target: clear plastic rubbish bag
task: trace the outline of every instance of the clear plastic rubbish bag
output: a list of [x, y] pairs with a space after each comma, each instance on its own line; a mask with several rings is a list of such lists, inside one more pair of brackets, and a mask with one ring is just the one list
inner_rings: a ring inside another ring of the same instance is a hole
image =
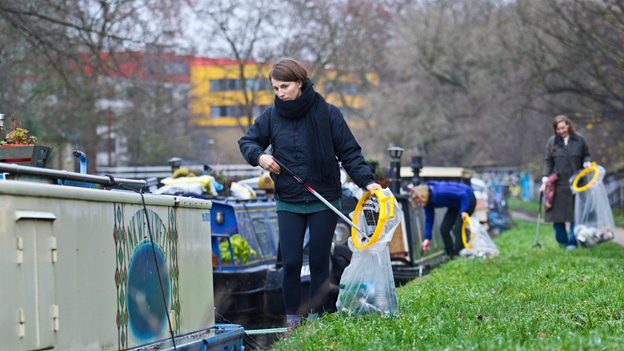
[[592, 164], [592, 167], [587, 170], [581, 170], [570, 178], [570, 184], [573, 194], [575, 194], [575, 221], [574, 234], [579, 245], [585, 247], [592, 247], [599, 243], [613, 239], [615, 227], [612, 211], [609, 203], [608, 196], [603, 181], [606, 171], [602, 166]]
[[[384, 189], [375, 196], [364, 194], [365, 202], [361, 200], [356, 211], [362, 211], [356, 216], [352, 215], [352, 218], [359, 218], [363, 221], [354, 221], [371, 239], [367, 239], [360, 234], [352, 235], [348, 240], [349, 247], [353, 253], [350, 264], [344, 271], [341, 278], [339, 288], [339, 294], [336, 306], [338, 311], [349, 313], [364, 313], [369, 312], [383, 314], [393, 314], [398, 312], [398, 303], [394, 281], [388, 243], [391, 239], [403, 216], [396, 200], [389, 189]], [[359, 248], [353, 243], [353, 237], [367, 246]], [[391, 203], [382, 205], [378, 198]], [[382, 224], [380, 218], [385, 218]]]
[[459, 255], [462, 257], [495, 257], [499, 255], [499, 250], [489, 235], [486, 229], [479, 221], [476, 217], [473, 216], [468, 218], [472, 226], [466, 226], [473, 229], [469, 234], [471, 237], [472, 244], [471, 248], [465, 248], [459, 251]]

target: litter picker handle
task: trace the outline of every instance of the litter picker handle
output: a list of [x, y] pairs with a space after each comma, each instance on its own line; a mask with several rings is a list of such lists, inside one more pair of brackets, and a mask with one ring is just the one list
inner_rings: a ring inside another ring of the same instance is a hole
[[303, 181], [298, 177], [286, 166], [275, 158], [272, 159], [280, 166], [280, 168], [284, 170], [296, 179], [299, 183], [303, 184]]
[[278, 159], [272, 158], [277, 164], [294, 178], [305, 187], [311, 193], [322, 202], [330, 209], [361, 234], [368, 239], [370, 239], [368, 235], [347, 217], [336, 208], [328, 201], [307, 184], [303, 182], [303, 180], [295, 175], [290, 169], [277, 160]]

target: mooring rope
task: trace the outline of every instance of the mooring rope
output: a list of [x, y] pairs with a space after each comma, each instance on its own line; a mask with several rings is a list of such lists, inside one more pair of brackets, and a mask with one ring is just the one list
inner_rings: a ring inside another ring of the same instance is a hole
[[281, 327], [283, 328], [271, 328], [265, 329], [249, 330], [245, 330], [245, 333], [249, 335], [263, 334], [280, 333], [284, 333], [289, 329], [285, 327]]

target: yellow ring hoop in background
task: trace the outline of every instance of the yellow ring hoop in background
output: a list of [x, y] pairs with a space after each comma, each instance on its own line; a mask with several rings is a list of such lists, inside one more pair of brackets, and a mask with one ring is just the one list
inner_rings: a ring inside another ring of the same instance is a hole
[[[572, 185], [573, 189], [579, 192], [583, 192], [584, 191], [592, 185], [597, 180], [599, 173], [595, 162], [592, 162], [590, 168], [585, 169], [580, 172], [574, 180]], [[592, 172], [596, 172], [594, 176], [587, 184], [582, 187], [577, 187], [578, 183], [583, 176]]]
[[[377, 242], [382, 233], [386, 219], [394, 218], [394, 206], [395, 198], [392, 196], [385, 196], [381, 190], [375, 189], [374, 192], [379, 202], [379, 219], [373, 235], [365, 244], [361, 245], [357, 239], [358, 232], [355, 228], [351, 228], [352, 236], [352, 240], [357, 249], [362, 249]], [[353, 220], [354, 224], [358, 225], [358, 214], [362, 211], [362, 207], [366, 201], [372, 194], [367, 190], [358, 202], [353, 215]]]
[[[472, 248], [472, 245], [474, 237], [474, 232], [472, 222], [468, 219], [464, 219], [462, 225], [462, 229], [461, 234], [462, 232], [462, 239], [465, 248]], [[470, 242], [466, 242], [466, 227], [469, 226], [470, 228]]]

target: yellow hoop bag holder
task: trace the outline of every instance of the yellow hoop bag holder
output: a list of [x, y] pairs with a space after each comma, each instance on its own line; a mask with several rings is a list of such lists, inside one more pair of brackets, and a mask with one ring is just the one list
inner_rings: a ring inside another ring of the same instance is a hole
[[[465, 248], [472, 248], [473, 238], [474, 240], [474, 234], [472, 233], [475, 233], [474, 228], [472, 222], [468, 219], [464, 219], [462, 223], [462, 228], [461, 232], [462, 236], [462, 240]], [[467, 236], [466, 230], [468, 226], [470, 236], [470, 240], [468, 243], [466, 238]]]
[[[596, 163], [592, 162], [590, 167], [579, 172], [577, 176], [573, 177], [572, 186], [572, 190], [573, 190], [579, 193], [585, 191], [595, 183], [598, 178], [600, 173]], [[583, 177], [591, 172], [595, 172], [593, 178], [583, 186], [579, 187], [578, 186], [579, 181], [584, 178]]]
[[485, 258], [498, 256], [500, 252], [495, 244], [488, 234], [487, 230], [479, 221], [475, 216], [472, 216], [463, 221], [462, 226], [462, 240], [465, 247], [459, 251], [459, 256], [464, 257], [481, 257]]
[[[385, 194], [380, 190], [374, 190], [377, 201], [372, 200], [370, 191], [366, 191], [360, 199], [353, 214], [353, 222], [368, 235], [371, 239], [366, 238], [354, 228], [351, 228], [353, 243], [357, 249], [361, 249], [373, 244], [378, 241], [385, 227], [386, 221], [395, 217], [395, 196]], [[373, 233], [371, 238], [370, 232]]]

